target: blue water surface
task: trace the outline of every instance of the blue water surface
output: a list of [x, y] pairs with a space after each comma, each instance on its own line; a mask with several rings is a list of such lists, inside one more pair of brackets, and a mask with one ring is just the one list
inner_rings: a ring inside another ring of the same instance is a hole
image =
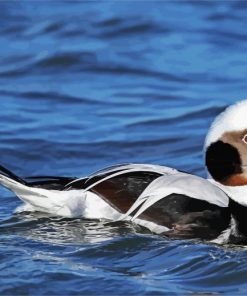
[[[0, 1], [0, 43], [1, 47], [0, 70], [0, 163], [21, 176], [48, 175], [69, 176], [83, 176], [103, 167], [117, 163], [130, 162], [162, 164], [205, 177], [202, 149], [205, 135], [212, 119], [228, 105], [247, 96], [247, 18], [247, 2], [241, 1], [76, 1]], [[12, 194], [1, 187], [0, 222], [0, 295], [185, 295], [212, 295], [224, 293], [228, 295], [247, 295], [247, 253], [243, 247], [219, 247], [202, 242], [170, 240], [151, 233], [144, 228], [126, 223], [111, 223], [104, 221], [51, 217], [43, 213], [14, 213], [15, 208], [22, 203]]]

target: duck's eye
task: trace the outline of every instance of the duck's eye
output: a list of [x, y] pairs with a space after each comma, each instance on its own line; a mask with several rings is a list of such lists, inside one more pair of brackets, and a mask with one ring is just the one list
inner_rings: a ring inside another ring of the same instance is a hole
[[245, 134], [242, 139], [243, 142], [247, 144], [247, 134]]

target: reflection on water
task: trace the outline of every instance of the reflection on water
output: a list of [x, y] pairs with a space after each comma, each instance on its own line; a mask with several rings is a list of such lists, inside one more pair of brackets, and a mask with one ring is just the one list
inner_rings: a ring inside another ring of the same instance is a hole
[[[246, 96], [246, 3], [242, 1], [165, 1], [105, 2], [31, 2], [6, 2], [1, 2], [0, 15], [1, 19], [0, 36], [1, 48], [0, 71], [1, 123], [0, 162], [21, 176], [48, 175], [81, 176], [112, 164], [133, 162], [162, 164], [203, 176], [205, 175], [202, 150], [205, 135], [212, 119], [228, 105]], [[61, 295], [138, 294], [205, 294], [226, 293], [230, 295], [246, 295], [246, 249], [238, 247], [221, 248], [198, 241], [179, 241], [153, 235], [142, 227], [126, 223], [110, 223], [106, 221], [58, 218], [39, 213], [14, 213], [15, 208], [21, 204], [12, 194], [1, 188], [0, 221], [0, 258], [1, 294]]]
[[54, 244], [70, 244], [77, 245], [100, 242], [112, 239], [116, 236], [124, 236], [128, 234], [142, 232], [150, 233], [146, 229], [132, 223], [125, 222], [113, 222], [105, 220], [90, 220], [79, 218], [66, 218], [49, 216], [49, 214], [36, 212], [32, 213], [24, 212], [22, 213], [16, 214], [2, 222], [0, 226], [2, 235], [17, 235], [31, 240]]

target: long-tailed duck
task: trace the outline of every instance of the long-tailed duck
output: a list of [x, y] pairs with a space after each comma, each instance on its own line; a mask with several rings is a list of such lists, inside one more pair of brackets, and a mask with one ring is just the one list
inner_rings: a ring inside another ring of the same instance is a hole
[[5, 168], [0, 166], [0, 183], [15, 193], [24, 203], [23, 208], [27, 210], [47, 212], [56, 215], [69, 217], [102, 218], [112, 220], [130, 220], [147, 228], [156, 233], [161, 233], [172, 238], [194, 238], [209, 239], [219, 243], [236, 242], [244, 242], [247, 237], [247, 134], [247, 99], [227, 108], [224, 112], [217, 117], [210, 128], [204, 146], [205, 162], [210, 178], [205, 179], [167, 167], [147, 164], [124, 164], [104, 169], [86, 177], [81, 178], [59, 177], [34, 177], [20, 178]]

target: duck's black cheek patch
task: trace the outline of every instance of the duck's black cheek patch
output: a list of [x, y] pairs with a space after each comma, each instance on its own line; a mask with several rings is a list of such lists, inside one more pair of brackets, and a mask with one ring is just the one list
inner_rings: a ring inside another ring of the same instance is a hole
[[224, 181], [233, 174], [237, 174], [242, 172], [241, 167], [241, 159], [238, 150], [230, 144], [220, 141], [216, 141], [218, 142], [213, 143], [207, 148], [206, 155], [206, 165], [211, 176], [217, 181]]

